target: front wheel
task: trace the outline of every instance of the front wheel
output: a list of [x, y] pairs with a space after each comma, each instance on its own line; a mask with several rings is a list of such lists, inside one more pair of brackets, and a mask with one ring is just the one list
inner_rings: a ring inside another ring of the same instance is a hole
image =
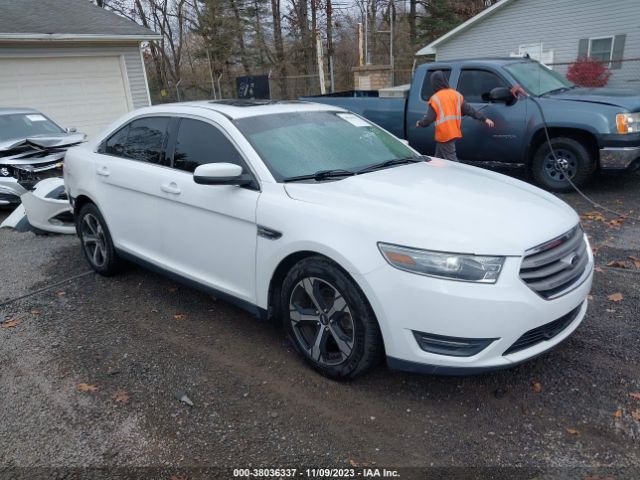
[[293, 344], [297, 350], [314, 369], [331, 378], [352, 378], [375, 365], [382, 357], [382, 339], [376, 318], [364, 295], [352, 279], [335, 264], [326, 258], [317, 256], [301, 260], [288, 273], [283, 284], [281, 301], [284, 325]]
[[582, 187], [591, 179], [596, 167], [596, 163], [592, 155], [584, 145], [575, 139], [566, 137], [551, 138], [551, 144], [555, 153], [555, 159], [547, 141], [541, 144], [535, 153], [531, 167], [533, 176], [538, 184], [545, 189], [556, 192], [569, 192], [574, 189], [567, 178], [578, 187]]

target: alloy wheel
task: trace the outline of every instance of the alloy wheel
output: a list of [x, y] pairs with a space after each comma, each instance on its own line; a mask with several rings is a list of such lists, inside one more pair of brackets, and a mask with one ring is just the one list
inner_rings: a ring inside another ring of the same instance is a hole
[[289, 303], [289, 316], [293, 332], [299, 345], [304, 349], [311, 359], [321, 365], [333, 366], [341, 364], [347, 360], [353, 351], [355, 338], [355, 324], [349, 307], [344, 297], [338, 289], [327, 281], [314, 277], [305, 277], [296, 284], [292, 291]]
[[83, 246], [88, 257], [95, 267], [103, 267], [107, 261], [107, 244], [104, 230], [99, 220], [92, 213], [88, 213], [82, 218], [81, 229], [81, 235]]

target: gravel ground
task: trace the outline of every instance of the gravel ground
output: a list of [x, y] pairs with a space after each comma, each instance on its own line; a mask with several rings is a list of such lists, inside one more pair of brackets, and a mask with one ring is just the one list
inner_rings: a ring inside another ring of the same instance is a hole
[[[505, 478], [581, 478], [615, 468], [611, 478], [640, 478], [640, 416], [640, 400], [629, 395], [640, 391], [640, 269], [628, 257], [640, 257], [640, 222], [629, 219], [617, 224], [609, 213], [602, 218], [576, 193], [561, 196], [579, 211], [596, 250], [597, 271], [588, 315], [574, 335], [552, 352], [511, 370], [463, 378], [423, 376], [391, 371], [384, 366], [348, 384], [333, 382], [310, 371], [289, 347], [280, 329], [256, 319], [233, 306], [133, 266], [113, 279], [90, 274], [0, 307], [0, 321], [17, 320], [20, 324], [0, 331], [0, 472], [28, 472], [31, 479], [38, 470], [5, 470], [10, 467], [156, 467], [197, 478], [194, 468], [272, 466], [522, 467], [526, 470], [505, 471]], [[1, 272], [0, 303], [87, 271], [76, 237], [34, 235], [0, 230]], [[640, 174], [601, 178], [586, 192], [608, 207], [640, 214]], [[627, 268], [607, 267], [607, 263], [623, 259]], [[184, 393], [194, 403], [192, 407], [175, 399]], [[613, 293], [623, 294], [619, 303], [607, 299]], [[148, 474], [147, 478], [170, 478], [169, 474]], [[467, 478], [462, 470], [450, 478]], [[506, 172], [522, 176], [517, 168]]]

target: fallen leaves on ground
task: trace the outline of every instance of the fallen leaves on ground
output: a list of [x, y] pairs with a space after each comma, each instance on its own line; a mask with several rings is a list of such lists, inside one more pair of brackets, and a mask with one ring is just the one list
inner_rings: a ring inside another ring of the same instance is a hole
[[629, 396], [634, 399], [640, 401], [640, 392], [636, 392], [632, 393], [629, 393]]
[[598, 266], [594, 268], [594, 271], [598, 273], [603, 273], [603, 269], [600, 267]]
[[624, 298], [622, 294], [619, 292], [612, 294], [607, 297], [610, 301], [615, 302], [620, 302]]
[[619, 268], [625, 269], [628, 268], [627, 265], [626, 261], [620, 260], [615, 260], [608, 263], [607, 264], [608, 267]]
[[178, 474], [176, 475], [172, 475], [170, 478], [170, 480], [188, 480], [188, 478], [186, 474]]
[[617, 409], [614, 414], [614, 418], [621, 418], [622, 416], [622, 411], [621, 409]]
[[14, 328], [23, 322], [21, 321], [23, 320], [15, 319], [11, 319], [0, 324], [0, 328], [8, 329], [9, 328]]
[[597, 211], [593, 211], [591, 212], [587, 212], [580, 216], [583, 220], [604, 221], [606, 220], [603, 214]]
[[566, 428], [566, 430], [569, 434], [574, 435], [579, 435], [579, 433], [577, 429], [573, 428]]
[[635, 267], [639, 269], [640, 269], [640, 258], [639, 258], [632, 256], [627, 257], [633, 262]]
[[38, 309], [34, 309], [36, 308], [32, 309], [31, 309], [30, 313], [33, 315], [38, 315], [42, 312]]
[[174, 315], [174, 320], [182, 320], [186, 318], [186, 314], [180, 313], [178, 313]]
[[60, 291], [55, 294], [59, 297], [62, 297], [66, 295], [66, 292], [64, 291]]
[[616, 218], [618, 219], [614, 219], [606, 223], [611, 227], [617, 229], [619, 229], [621, 225], [625, 220], [624, 218]]
[[636, 421], [640, 422], [640, 409], [637, 409], [631, 413], [633, 419]]
[[531, 385], [532, 391], [536, 393], [540, 393], [542, 390], [542, 386], [540, 382], [533, 381]]
[[112, 398], [117, 403], [128, 403], [129, 399], [128, 393], [124, 390], [122, 389], [118, 389]]
[[587, 297], [587, 298], [589, 301], [593, 301], [593, 295], [589, 294]]
[[96, 385], [84, 383], [80, 383], [76, 385], [76, 389], [81, 392], [91, 392], [91, 393], [95, 392], [99, 389]]

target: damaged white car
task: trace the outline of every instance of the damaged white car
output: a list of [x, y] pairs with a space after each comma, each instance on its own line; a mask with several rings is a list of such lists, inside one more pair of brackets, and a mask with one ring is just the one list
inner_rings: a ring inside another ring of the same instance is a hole
[[71, 129], [65, 130], [36, 110], [25, 108], [1, 108], [0, 113], [0, 206], [17, 206], [13, 213], [2, 223], [0, 227], [13, 228], [22, 231], [31, 230], [37, 233], [48, 232], [74, 234], [73, 217], [69, 208], [62, 177], [62, 164], [67, 148], [85, 141], [86, 136]]

